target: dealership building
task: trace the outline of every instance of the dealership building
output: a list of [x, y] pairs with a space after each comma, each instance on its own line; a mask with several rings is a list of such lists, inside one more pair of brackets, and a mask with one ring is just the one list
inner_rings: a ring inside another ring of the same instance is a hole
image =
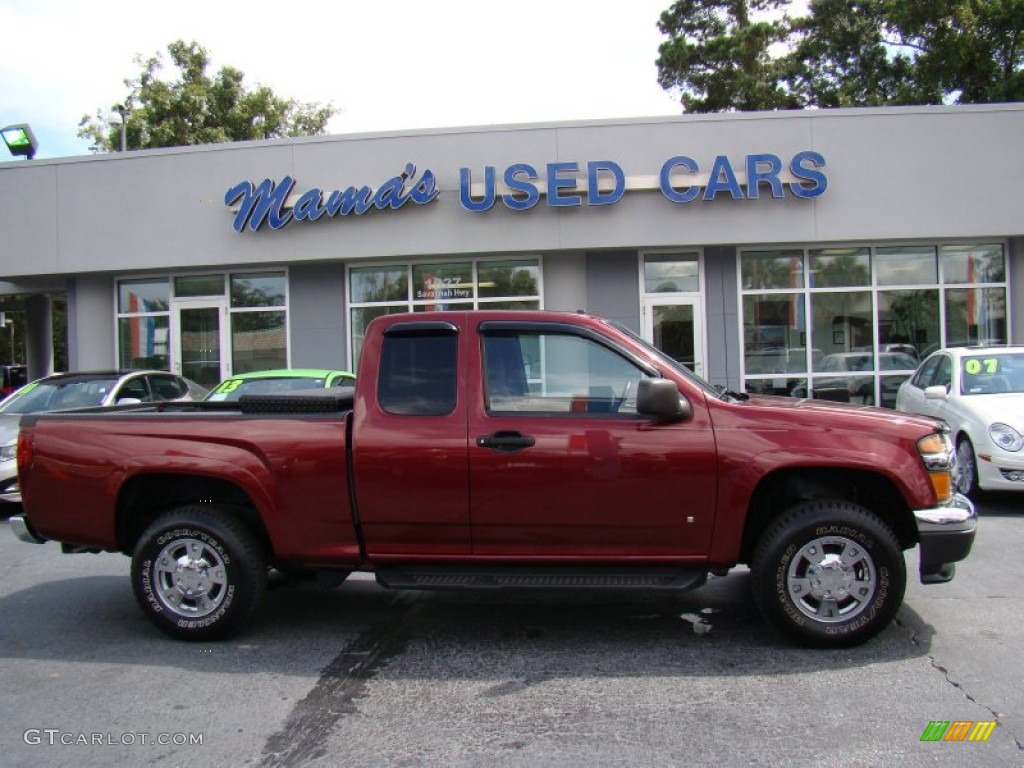
[[386, 313], [478, 308], [588, 310], [631, 328], [714, 383], [748, 391], [801, 395], [835, 383], [838, 371], [855, 379], [860, 400], [891, 405], [893, 391], [927, 352], [944, 345], [1024, 341], [1024, 104], [725, 114], [441, 129], [273, 140], [0, 164], [0, 293], [15, 296], [26, 317], [26, 347], [33, 378], [52, 368], [53, 298], [66, 297], [69, 368], [153, 367], [176, 371], [209, 385], [235, 372], [284, 367], [356, 368], [363, 333], [369, 320]]

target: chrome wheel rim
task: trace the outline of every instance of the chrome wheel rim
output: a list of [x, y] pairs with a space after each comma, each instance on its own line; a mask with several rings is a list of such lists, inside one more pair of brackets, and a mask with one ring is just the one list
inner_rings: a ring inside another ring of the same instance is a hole
[[153, 565], [154, 590], [161, 604], [170, 612], [193, 619], [207, 616], [219, 609], [227, 594], [227, 577], [225, 563], [219, 554], [205, 542], [194, 538], [174, 540], [162, 549]]
[[962, 440], [957, 446], [956, 465], [954, 472], [954, 481], [957, 491], [966, 494], [972, 489], [975, 481], [975, 469], [973, 449], [970, 443], [966, 440]]
[[832, 624], [847, 621], [863, 612], [877, 592], [877, 574], [875, 565], [868, 552], [857, 542], [842, 536], [817, 537], [800, 549], [791, 560], [787, 572], [787, 591], [794, 604], [801, 613], [814, 621]]

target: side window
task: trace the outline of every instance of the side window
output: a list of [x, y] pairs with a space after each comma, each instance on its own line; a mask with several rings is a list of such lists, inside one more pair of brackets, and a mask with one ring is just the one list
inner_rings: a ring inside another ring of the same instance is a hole
[[120, 401], [125, 398], [133, 398], [143, 402], [147, 402], [151, 400], [149, 389], [145, 380], [143, 377], [137, 377], [129, 380], [123, 383], [115, 395], [115, 403]]
[[563, 333], [503, 332], [484, 335], [483, 342], [487, 410], [491, 413], [513, 413], [520, 412], [566, 414], [636, 414], [636, 394], [638, 381], [648, 375], [621, 354], [589, 338]]
[[914, 377], [912, 381], [912, 385], [920, 390], [930, 386], [934, 373], [941, 359], [941, 356], [937, 356], [930, 359], [923, 365], [921, 369]]
[[946, 355], [942, 355], [934, 376], [928, 385], [933, 386], [940, 385], [946, 387], [947, 391], [950, 390], [952, 379], [952, 366], [951, 359]]
[[455, 408], [457, 387], [457, 335], [453, 333], [417, 332], [386, 335], [383, 343], [378, 386], [378, 400], [382, 409], [391, 414], [430, 416], [450, 414]]
[[187, 391], [185, 384], [171, 375], [167, 376], [154, 376], [150, 377], [150, 384], [153, 391], [153, 400], [157, 401], [174, 400], [185, 395]]

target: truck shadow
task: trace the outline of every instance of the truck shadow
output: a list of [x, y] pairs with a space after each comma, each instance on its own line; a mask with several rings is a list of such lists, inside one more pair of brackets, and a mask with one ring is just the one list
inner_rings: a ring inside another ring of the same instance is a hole
[[[578, 592], [417, 592], [384, 590], [365, 577], [355, 577], [334, 591], [292, 582], [270, 590], [246, 632], [232, 640], [206, 644], [178, 642], [163, 636], [141, 615], [124, 576], [93, 576], [42, 583], [0, 598], [0, 654], [1, 658], [166, 666], [221, 672], [306, 674], [333, 656], [321, 675], [341, 674], [370, 659], [373, 674], [386, 665], [389, 675], [407, 679], [494, 679], [494, 695], [501, 695], [509, 680], [532, 681], [558, 677], [609, 676], [613, 677], [786, 675], [851, 668], [929, 655], [933, 629], [906, 603], [894, 623], [875, 639], [858, 648], [835, 650], [798, 648], [781, 639], [762, 621], [749, 596], [749, 573], [741, 571], [713, 580], [701, 590], [676, 594], [598, 591]], [[314, 649], [306, 665], [296, 658], [305, 649]]]

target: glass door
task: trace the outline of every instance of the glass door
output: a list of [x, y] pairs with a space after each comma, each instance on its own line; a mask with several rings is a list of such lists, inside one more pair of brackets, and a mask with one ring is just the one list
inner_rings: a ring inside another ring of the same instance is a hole
[[227, 328], [227, 313], [226, 300], [215, 300], [174, 302], [175, 337], [173, 371], [211, 389], [231, 374]]
[[702, 377], [705, 375], [704, 367], [702, 313], [701, 300], [697, 297], [690, 298], [646, 297], [644, 301], [644, 336], [659, 349]]

